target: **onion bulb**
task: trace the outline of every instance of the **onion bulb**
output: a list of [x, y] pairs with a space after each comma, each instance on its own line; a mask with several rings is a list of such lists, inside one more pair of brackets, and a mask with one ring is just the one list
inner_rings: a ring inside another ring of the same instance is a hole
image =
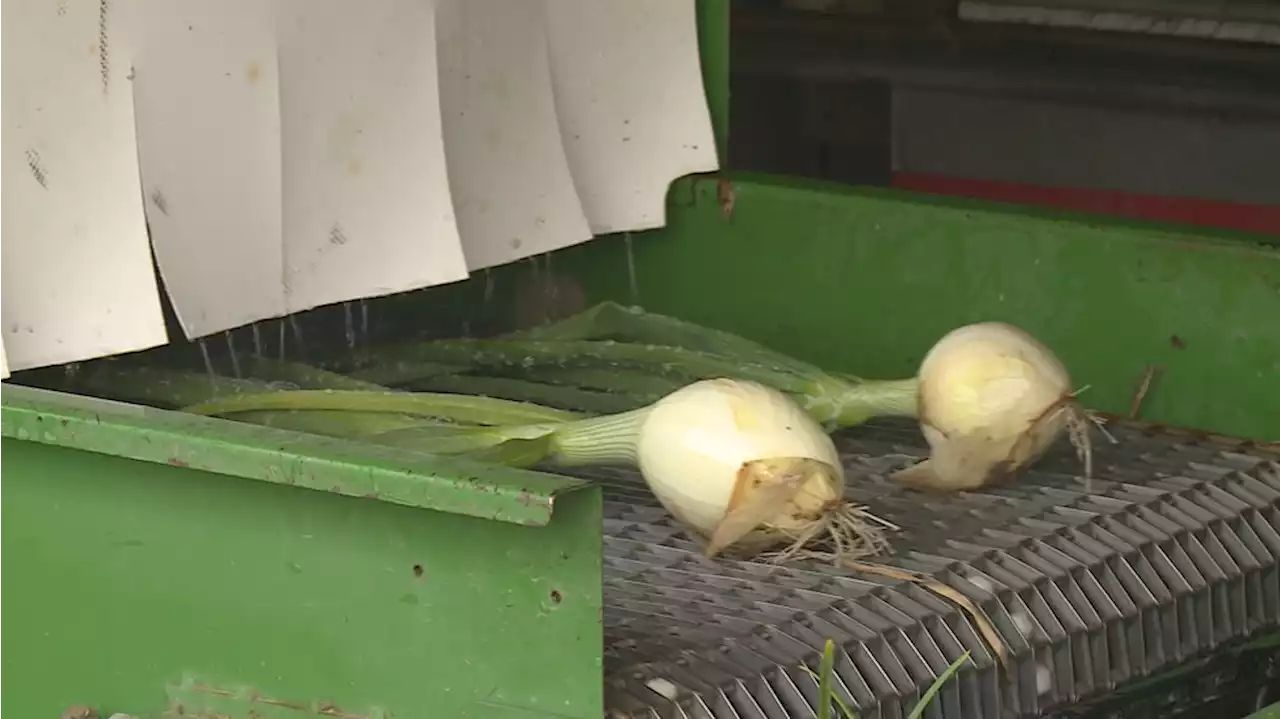
[[763, 545], [801, 537], [820, 528], [830, 512], [842, 505], [844, 475], [835, 446], [823, 428], [786, 394], [757, 383], [743, 380], [715, 379], [695, 382], [666, 396], [646, 409], [637, 437], [637, 461], [643, 477], [664, 507], [680, 521], [708, 540], [707, 555], [711, 557], [733, 544]]
[[1023, 330], [1003, 322], [984, 322], [955, 329], [938, 341], [925, 356], [918, 373], [919, 385], [918, 413], [921, 429], [930, 447], [929, 459], [898, 472], [892, 478], [908, 485], [931, 490], [971, 490], [1011, 478], [1017, 471], [1038, 459], [1068, 426], [1072, 399], [1070, 379], [1065, 366], [1049, 349]]

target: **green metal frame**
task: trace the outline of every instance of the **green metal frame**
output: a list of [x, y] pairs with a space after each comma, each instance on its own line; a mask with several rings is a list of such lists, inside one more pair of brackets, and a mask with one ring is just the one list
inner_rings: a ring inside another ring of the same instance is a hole
[[721, 167], [727, 166], [730, 98], [729, 50], [730, 44], [730, 0], [697, 0], [698, 38], [704, 89], [715, 132], [716, 142]]
[[22, 387], [6, 386], [3, 393], [4, 545], [9, 560], [4, 671], [9, 677], [7, 700], [14, 715], [52, 717], [77, 704], [146, 718], [166, 711], [220, 711], [229, 716], [456, 717], [602, 717], [601, 499], [598, 489], [568, 478], [455, 463], [425, 456]]

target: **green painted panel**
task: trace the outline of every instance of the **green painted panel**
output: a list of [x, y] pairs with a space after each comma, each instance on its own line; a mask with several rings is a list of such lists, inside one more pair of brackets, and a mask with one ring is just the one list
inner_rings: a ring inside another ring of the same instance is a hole
[[190, 714], [220, 706], [234, 717], [276, 716], [273, 701], [303, 706], [320, 715], [374, 717], [601, 717], [601, 498], [594, 488], [557, 498], [554, 516], [546, 527], [529, 527], [234, 477], [5, 437], [3, 542], [8, 560], [3, 670], [9, 678], [5, 699], [15, 716], [55, 717], [72, 704], [157, 717], [170, 697]]
[[727, 166], [730, 101], [730, 0], [697, 0], [697, 13], [699, 49], [704, 89], [715, 132], [716, 142], [721, 167]]
[[[930, 345], [952, 327], [979, 320], [1009, 320], [1038, 335], [1066, 360], [1077, 384], [1091, 386], [1081, 401], [1100, 410], [1126, 414], [1149, 364], [1163, 369], [1142, 403], [1142, 419], [1243, 436], [1280, 440], [1280, 251], [1262, 245], [1086, 216], [1046, 213], [986, 203], [937, 201], [909, 194], [801, 184], [759, 177], [734, 179], [732, 213], [726, 214], [714, 180], [685, 179], [672, 186], [667, 229], [632, 236], [630, 254], [621, 238], [611, 236], [556, 256], [556, 270], [575, 274], [592, 300], [638, 301], [648, 309], [737, 332], [827, 367], [879, 378], [909, 375]], [[635, 276], [638, 298], [628, 290]]]

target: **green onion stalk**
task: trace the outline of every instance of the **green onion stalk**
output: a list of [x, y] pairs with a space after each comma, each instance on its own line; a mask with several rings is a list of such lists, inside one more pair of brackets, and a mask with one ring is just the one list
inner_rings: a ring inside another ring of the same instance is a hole
[[[618, 397], [609, 407], [640, 407], [695, 380], [723, 377], [759, 382], [790, 394], [814, 418], [835, 428], [855, 425], [875, 416], [917, 416], [917, 379], [873, 380], [829, 372], [736, 335], [608, 301], [562, 321], [492, 339], [455, 339], [410, 343], [371, 350], [356, 361], [351, 377], [417, 387], [419, 382], [437, 387], [447, 368], [465, 368], [472, 389], [510, 399], [524, 399], [575, 408], [571, 398], [556, 394], [556, 388], [571, 388]], [[502, 376], [538, 383], [536, 387], [498, 386]], [[475, 377], [481, 373], [498, 376]]]
[[245, 422], [354, 440], [403, 429], [446, 434], [467, 427], [506, 423], [517, 425], [560, 422], [581, 418], [578, 413], [526, 403], [463, 395], [399, 392], [302, 364], [255, 358], [250, 366], [256, 376], [252, 379], [226, 377], [217, 374], [148, 366], [133, 366], [118, 362], [103, 362], [91, 368], [78, 379], [75, 389], [99, 396], [208, 415], [222, 416]]
[[[303, 364], [245, 357], [241, 364], [253, 373], [253, 378], [234, 378], [212, 373], [112, 362], [97, 363], [77, 379], [77, 389], [100, 396], [274, 427], [443, 455], [462, 455], [477, 460], [519, 467], [549, 464], [566, 467], [613, 463], [634, 463], [636, 434], [642, 411], [623, 412], [601, 405], [591, 408], [599, 417], [563, 409], [470, 394], [466, 377], [450, 376], [452, 393], [398, 391]], [[569, 388], [546, 386], [563, 392]]]
[[[223, 396], [183, 408], [190, 413], [239, 419], [253, 418], [287, 411], [291, 416], [338, 415], [343, 421], [329, 420], [312, 424], [327, 429], [321, 433], [441, 455], [464, 455], [474, 459], [519, 467], [548, 464], [564, 467], [635, 463], [636, 437], [647, 408], [593, 417], [530, 403], [461, 394], [348, 390], [288, 390]], [[400, 426], [383, 426], [363, 420], [367, 418], [411, 418]]]

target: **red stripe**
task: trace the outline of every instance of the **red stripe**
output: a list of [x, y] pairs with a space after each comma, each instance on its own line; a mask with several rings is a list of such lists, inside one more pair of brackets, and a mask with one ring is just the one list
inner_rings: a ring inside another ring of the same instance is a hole
[[1104, 190], [1049, 187], [1009, 182], [960, 178], [921, 173], [895, 173], [893, 179], [894, 188], [925, 193], [964, 197], [1017, 204], [1055, 207], [1076, 211], [1123, 216], [1147, 220], [1236, 230], [1280, 236], [1280, 206], [1255, 205], [1188, 198], [1143, 195]]

